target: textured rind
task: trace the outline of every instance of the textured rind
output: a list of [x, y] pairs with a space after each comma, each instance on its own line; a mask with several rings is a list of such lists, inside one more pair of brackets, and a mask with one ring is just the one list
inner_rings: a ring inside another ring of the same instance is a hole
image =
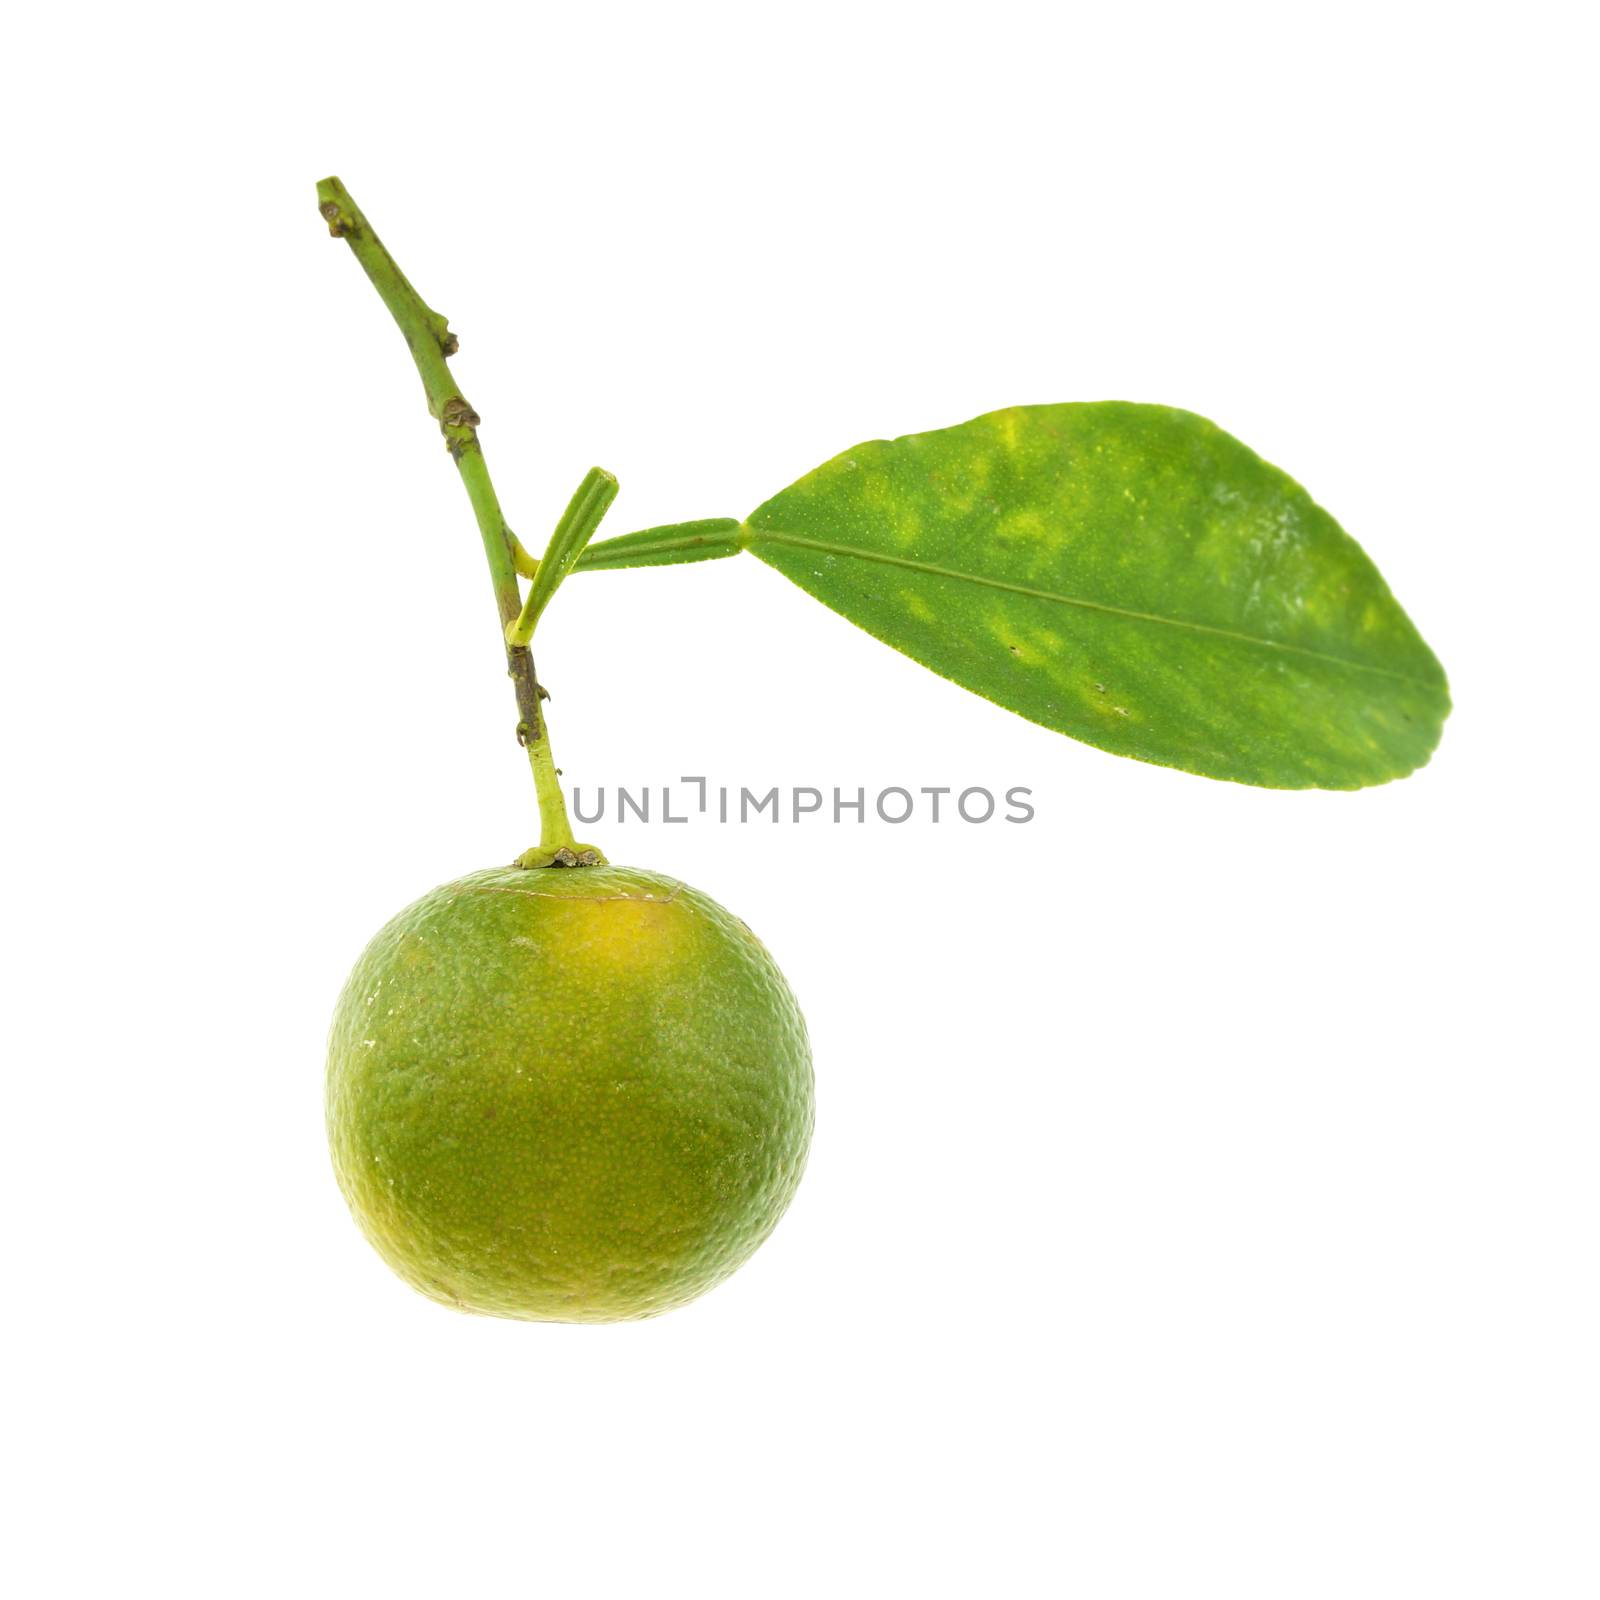
[[734, 1271], [769, 1234], [790, 1202], [804, 1167], [813, 1121], [813, 1075], [804, 1021], [783, 976], [749, 928], [708, 897], [672, 879], [636, 869], [489, 869], [439, 887], [400, 913], [374, 938], [344, 986], [331, 1028], [326, 1110], [335, 1173], [357, 1221], [386, 1262], [422, 1293], [463, 1310], [536, 1320], [609, 1321], [652, 1316], [692, 1299]]

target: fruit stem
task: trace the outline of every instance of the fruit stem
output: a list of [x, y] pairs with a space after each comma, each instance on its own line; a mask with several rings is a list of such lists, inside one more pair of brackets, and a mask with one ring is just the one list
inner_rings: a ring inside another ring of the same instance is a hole
[[559, 775], [546, 739], [529, 746], [530, 759], [541, 812], [542, 827], [539, 851], [553, 854], [563, 849], [574, 850], [578, 848], [572, 832], [559, 782]]
[[[346, 241], [405, 338], [425, 390], [429, 412], [438, 423], [472, 504], [490, 571], [503, 641], [522, 615], [523, 605], [518, 582], [518, 554], [525, 565], [532, 565], [505, 522], [477, 434], [481, 419], [456, 384], [446, 359], [457, 352], [458, 342], [443, 315], [432, 310], [413, 288], [338, 177], [328, 177], [317, 184], [319, 210], [332, 236]], [[526, 865], [545, 864], [535, 858], [586, 853], [575, 845], [551, 750], [531, 653], [526, 644], [506, 641], [507, 668], [515, 689], [519, 718], [516, 735], [528, 752], [541, 816], [541, 846], [522, 858]]]

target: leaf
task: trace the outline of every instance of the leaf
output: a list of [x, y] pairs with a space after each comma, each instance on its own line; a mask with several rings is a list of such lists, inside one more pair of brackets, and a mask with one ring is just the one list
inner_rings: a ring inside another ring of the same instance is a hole
[[740, 532], [748, 549], [832, 609], [943, 676], [1042, 725], [1119, 754], [1220, 779], [1280, 788], [1357, 788], [1405, 775], [1429, 759], [1450, 706], [1445, 673], [1362, 550], [1295, 482], [1203, 417], [1167, 407], [1112, 402], [1011, 408], [944, 430], [866, 443], [828, 462], [760, 506]]

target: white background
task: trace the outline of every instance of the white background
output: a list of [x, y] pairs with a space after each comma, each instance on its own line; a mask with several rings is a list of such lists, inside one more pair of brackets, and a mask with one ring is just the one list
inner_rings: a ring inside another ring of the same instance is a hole
[[[8, 35], [4, 646], [10, 779], [6, 1121], [9, 1536], [0, 1563], [19, 1596], [832, 1595], [1582, 1597], [1596, 1594], [1596, 1201], [1590, 849], [1594, 544], [1593, 117], [1577, 6], [404, 6], [38, 8]], [[577, 782], [1031, 786], [1032, 825], [597, 827], [612, 856], [684, 876], [747, 918], [786, 968], [813, 1028], [820, 1114], [810, 1173], [778, 1234], [726, 1286], [658, 1322], [596, 1329], [473, 1320], [429, 1304], [392, 1278], [351, 1225], [326, 1163], [320, 1096], [325, 1022], [348, 965], [387, 916], [436, 882], [516, 853], [535, 831], [476, 533], [399, 338], [347, 250], [317, 220], [313, 180], [339, 172], [419, 287], [463, 336], [456, 365], [514, 526], [534, 547], [588, 465], [621, 477], [611, 530], [745, 511], [844, 446], [1021, 402], [1129, 397], [1198, 409], [1301, 479], [1369, 549], [1450, 671], [1458, 708], [1427, 771], [1361, 795], [1256, 792], [1114, 759], [1008, 716], [887, 651], [753, 561], [573, 579], [540, 632], [558, 756]]]

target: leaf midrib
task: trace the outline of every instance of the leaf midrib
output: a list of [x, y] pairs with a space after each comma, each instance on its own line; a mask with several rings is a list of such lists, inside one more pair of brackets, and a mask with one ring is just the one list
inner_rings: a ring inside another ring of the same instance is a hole
[[947, 578], [1133, 621], [1156, 624], [1219, 637], [1393, 679], [1423, 690], [1443, 690], [1441, 682], [1332, 653], [1182, 618], [1164, 616], [1054, 592], [1006, 580], [942, 567], [902, 556], [808, 538], [745, 524], [741, 530], [745, 546], [759, 541], [867, 561], [932, 576]]

